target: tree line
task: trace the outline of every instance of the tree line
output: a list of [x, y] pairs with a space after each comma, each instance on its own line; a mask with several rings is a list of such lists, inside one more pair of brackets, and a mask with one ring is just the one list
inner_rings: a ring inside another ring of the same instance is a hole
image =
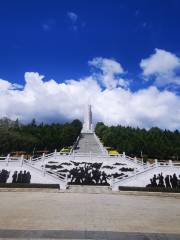
[[75, 120], [70, 123], [58, 124], [60, 123], [54, 124], [56, 123], [50, 124], [37, 124], [35, 120], [28, 124], [21, 124], [18, 120], [14, 121], [6, 118], [2, 118], [4, 119], [0, 119], [0, 155], [6, 155], [9, 153], [17, 151], [24, 151], [30, 154], [34, 154], [36, 152], [46, 150], [50, 152], [57, 149], [58, 151], [64, 147], [73, 145], [78, 136], [81, 132], [82, 124], [79, 120]]
[[168, 159], [177, 160], [180, 158], [180, 132], [177, 130], [174, 131], [164, 130], [154, 127], [148, 130], [144, 129], [128, 127], [124, 127], [119, 125], [117, 126], [113, 126], [109, 127], [105, 125], [100, 121], [96, 126], [95, 131], [105, 145], [113, 148], [117, 150], [121, 153], [125, 151], [127, 155], [141, 157], [143, 156], [144, 159], [151, 158], [164, 159], [164, 160]]

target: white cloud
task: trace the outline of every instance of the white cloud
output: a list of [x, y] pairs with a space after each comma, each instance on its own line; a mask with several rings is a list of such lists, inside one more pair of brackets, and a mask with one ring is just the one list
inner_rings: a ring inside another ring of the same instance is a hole
[[90, 61], [89, 60], [89, 65], [94, 67], [98, 70], [100, 70], [100, 74], [96, 74], [97, 78], [103, 86], [109, 89], [114, 88], [115, 88], [118, 86], [127, 87], [129, 84], [129, 82], [121, 77], [120, 76], [125, 73], [121, 65], [121, 64], [114, 60], [105, 58], [97, 57]]
[[78, 15], [76, 13], [72, 12], [68, 12], [67, 15], [72, 22], [75, 23], [76, 23], [78, 19]]
[[170, 84], [180, 85], [180, 78], [177, 74], [177, 70], [180, 70], [180, 58], [179, 58], [174, 54], [170, 52], [160, 49], [155, 49], [155, 53], [150, 56], [149, 58], [143, 59], [141, 60], [140, 65], [143, 71], [143, 75], [145, 76], [147, 80], [152, 76], [155, 77], [155, 84], [158, 86], [164, 86]]
[[67, 16], [69, 20], [69, 29], [70, 29], [74, 32], [76, 32], [81, 29], [85, 27], [86, 23], [83, 21], [82, 20], [75, 12], [67, 12]]
[[[76, 80], [72, 79], [63, 83], [59, 83], [52, 79], [45, 81], [43, 76], [33, 72], [29, 73], [25, 72], [25, 84], [23, 89], [14, 88], [12, 84], [8, 81], [0, 80], [0, 118], [5, 116], [14, 119], [18, 118], [25, 122], [31, 121], [32, 118], [36, 118], [39, 122], [68, 121], [76, 118], [83, 119], [83, 115], [84, 107], [87, 102], [91, 102], [93, 109], [93, 117], [94, 121], [102, 121], [106, 124], [111, 125], [115, 125], [119, 124], [126, 125], [143, 127], [148, 128], [153, 126], [157, 126], [163, 128], [173, 129], [180, 128], [180, 97], [174, 93], [166, 90], [160, 91], [156, 86], [134, 92], [129, 89], [120, 87], [110, 88], [102, 88], [97, 77], [98, 76], [93, 74], [82, 79]], [[112, 77], [112, 82], [114, 82], [114, 74], [124, 73], [122, 66], [113, 60], [101, 59], [101, 61], [96, 58], [90, 62], [96, 66], [98, 65], [102, 72], [98, 77], [102, 78], [110, 73]]]
[[12, 84], [9, 82], [5, 80], [1, 79], [0, 80], [0, 92], [9, 90], [11, 88]]
[[42, 23], [42, 27], [44, 31], [48, 31], [51, 30], [51, 26], [48, 24], [44, 23], [43, 25]]
[[13, 84], [6, 80], [0, 79], [0, 92], [2, 92], [14, 89], [19, 89], [23, 88], [23, 86], [19, 84], [15, 83], [16, 84]]
[[42, 28], [44, 32], [49, 32], [50, 31], [55, 27], [56, 23], [55, 19], [49, 19], [41, 25]]

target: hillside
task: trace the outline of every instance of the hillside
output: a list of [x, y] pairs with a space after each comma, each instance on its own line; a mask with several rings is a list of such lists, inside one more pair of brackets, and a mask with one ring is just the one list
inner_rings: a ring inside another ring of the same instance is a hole
[[173, 132], [168, 130], [162, 130], [156, 127], [149, 129], [150, 130], [129, 127], [117, 126], [113, 126], [109, 127], [105, 125], [100, 121], [96, 126], [95, 132], [101, 139], [105, 146], [108, 146], [117, 149], [121, 153], [125, 151], [128, 155], [140, 157], [143, 155], [144, 159], [149, 158], [165, 159], [169, 159], [178, 160], [180, 153], [180, 132], [177, 130]]

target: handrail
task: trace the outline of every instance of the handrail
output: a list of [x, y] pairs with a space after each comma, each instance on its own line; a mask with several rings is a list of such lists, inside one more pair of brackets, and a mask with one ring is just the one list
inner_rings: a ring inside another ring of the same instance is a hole
[[[150, 165], [146, 168], [144, 168], [144, 169], [137, 172], [132, 175], [127, 177], [123, 177], [117, 181], [113, 183], [116, 184], [117, 184], [123, 181], [134, 177], [150, 170], [155, 168], [162, 167], [173, 167], [171, 166], [176, 167], [180, 167], [180, 163], [173, 163], [171, 164], [162, 162], [158, 162], [156, 163], [158, 164], [154, 163]], [[160, 164], [165, 163], [162, 165]]]
[[[56, 180], [60, 180], [64, 182], [65, 182], [65, 179], [61, 179], [63, 178], [59, 179], [61, 178], [56, 175], [58, 174], [54, 174], [56, 173], [50, 170], [47, 171], [46, 168], [44, 173], [46, 176], [46, 174], [51, 177], [54, 178], [58, 179]], [[23, 162], [30, 167], [42, 173], [43, 173], [43, 169], [38, 168], [31, 164], [27, 161]], [[53, 173], [52, 174], [52, 175], [48, 173], [48, 171]]]
[[[51, 170], [47, 170], [49, 171], [45, 170], [45, 173], [56, 178], [57, 179], [65, 182], [66, 180], [65, 181], [66, 177], [60, 176], [62, 175], [58, 173]], [[50, 173], [51, 171], [52, 175]]]
[[71, 155], [74, 149], [77, 145], [80, 139], [80, 136], [78, 136], [71, 149], [69, 153], [69, 155]]
[[[43, 157], [43, 155], [41, 156], [36, 158], [32, 158], [31, 161], [34, 162], [41, 161]], [[45, 155], [44, 153], [44, 158], [46, 158], [46, 159], [54, 156], [54, 151], [53, 153], [47, 154]], [[58, 154], [57, 151], [56, 154]]]
[[32, 158], [31, 161], [33, 162], [34, 161], [35, 162], [42, 159], [42, 156], [37, 158]]
[[95, 139], [99, 146], [101, 150], [104, 154], [108, 155], [108, 151], [107, 150], [103, 145], [98, 137], [94, 131], [94, 135]]
[[130, 176], [126, 177], [122, 177], [122, 178], [115, 182], [113, 183], [116, 184], [123, 181], [131, 178], [143, 173], [149, 171], [150, 170], [159, 167], [155, 164], [150, 165], [148, 168], [147, 168], [135, 173]]
[[42, 169], [36, 167], [28, 162], [28, 160], [25, 160], [24, 163], [25, 164], [40, 172], [42, 173]]

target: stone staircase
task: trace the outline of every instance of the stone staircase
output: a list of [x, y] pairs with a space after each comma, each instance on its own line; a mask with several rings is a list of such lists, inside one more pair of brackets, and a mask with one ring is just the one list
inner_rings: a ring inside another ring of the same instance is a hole
[[67, 188], [66, 192], [75, 193], [84, 193], [88, 194], [86, 193], [93, 194], [100, 194], [104, 193], [105, 194], [112, 193], [112, 191], [110, 187], [108, 186], [97, 186], [93, 185], [95, 186], [85, 185], [69, 185], [68, 190]]
[[82, 154], [83, 153], [88, 154], [90, 153], [99, 155], [103, 154], [102, 149], [101, 149], [99, 144], [93, 133], [82, 133], [78, 142], [78, 144], [76, 148], [75, 150], [74, 148], [74, 152], [78, 154]]

